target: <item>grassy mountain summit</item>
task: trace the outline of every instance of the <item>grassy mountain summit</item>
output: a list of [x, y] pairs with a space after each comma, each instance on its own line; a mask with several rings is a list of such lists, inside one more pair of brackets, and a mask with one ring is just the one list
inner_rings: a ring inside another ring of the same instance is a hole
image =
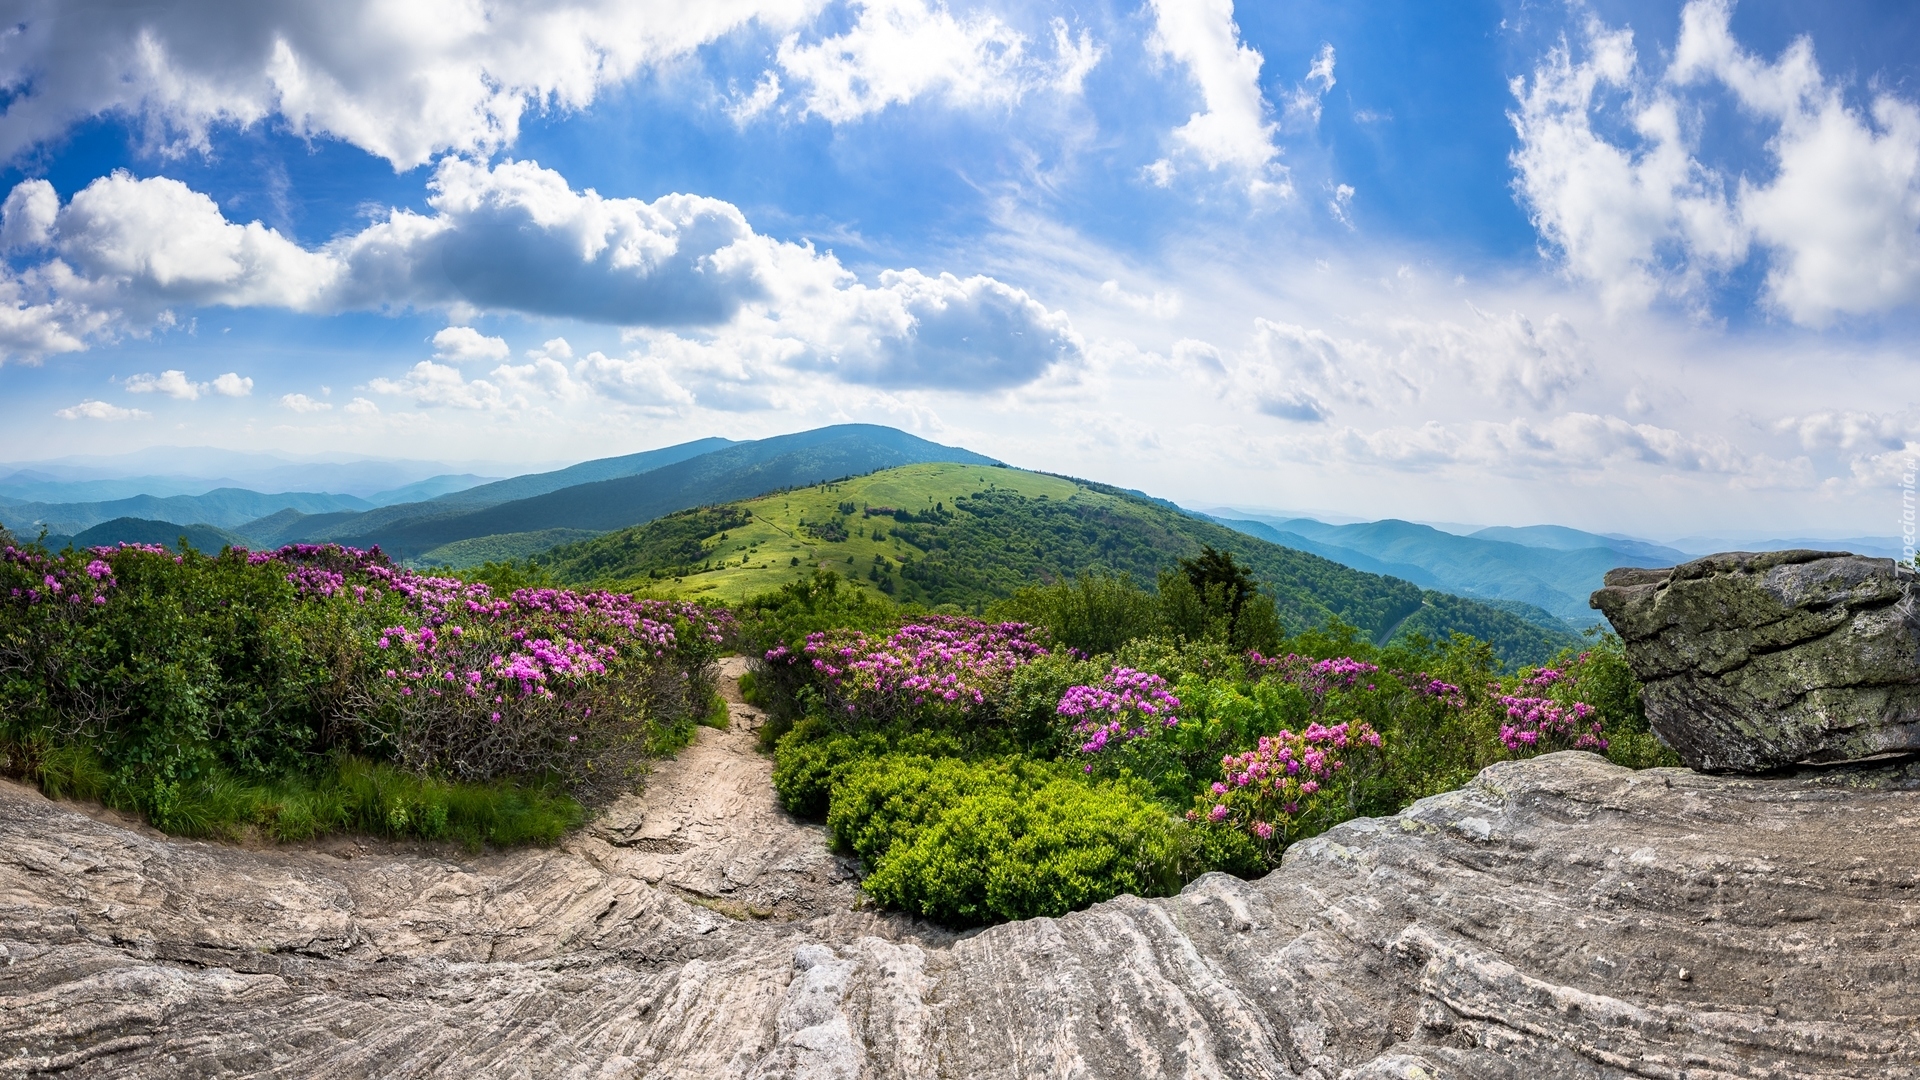
[[[588, 462], [535, 478], [543, 486], [561, 478], [574, 483], [485, 506], [470, 501], [525, 489], [519, 477], [432, 502], [386, 507], [312, 531], [282, 531], [286, 539], [331, 540], [359, 547], [381, 546], [388, 554], [405, 559], [422, 558], [455, 542], [559, 529], [600, 532], [632, 526], [684, 508], [757, 496], [767, 492], [910, 463], [932, 461], [991, 463], [991, 459], [967, 450], [940, 445], [889, 427], [856, 424], [834, 426], [743, 443], [710, 440], [623, 458]], [[712, 441], [723, 444], [701, 453], [686, 453]], [[603, 479], [593, 478], [612, 470], [616, 475]]]
[[1508, 661], [1537, 660], [1578, 639], [1539, 612], [1534, 619], [1393, 578], [1357, 571], [1319, 557], [1249, 537], [1149, 499], [1104, 485], [996, 466], [929, 462], [727, 504], [693, 509], [552, 551], [542, 559], [566, 582], [618, 583], [669, 596], [736, 601], [830, 567], [861, 586], [906, 601], [973, 609], [1027, 585], [1089, 572], [1126, 573], [1150, 585], [1158, 571], [1209, 546], [1234, 552], [1274, 594], [1281, 618], [1291, 630], [1323, 625], [1337, 616], [1379, 643], [1416, 632], [1440, 638], [1456, 630], [1489, 640]]

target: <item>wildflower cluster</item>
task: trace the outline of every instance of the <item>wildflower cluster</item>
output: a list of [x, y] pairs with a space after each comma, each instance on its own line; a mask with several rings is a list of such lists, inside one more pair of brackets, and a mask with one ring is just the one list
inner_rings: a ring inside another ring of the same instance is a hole
[[54, 605], [83, 609], [107, 604], [110, 591], [118, 585], [112, 565], [101, 557], [114, 549], [94, 549], [83, 564], [78, 560], [44, 555], [32, 550], [8, 545], [0, 549], [0, 570], [4, 570], [5, 599], [12, 604], [27, 606]]
[[[255, 619], [321, 627], [261, 641], [328, 641], [327, 676], [310, 690], [284, 689], [309, 699], [284, 701], [267, 712], [311, 718], [262, 740], [262, 753], [315, 753], [318, 747], [282, 745], [302, 731], [393, 758], [409, 770], [469, 780], [535, 775], [559, 778], [579, 790], [625, 746], [644, 744], [664, 727], [688, 727], [712, 698], [710, 666], [731, 633], [731, 616], [689, 604], [642, 600], [621, 594], [538, 588], [497, 596], [487, 584], [421, 574], [396, 566], [383, 553], [328, 544], [296, 544], [265, 552], [233, 548], [218, 556], [176, 555], [157, 545], [126, 545], [53, 555], [11, 545], [0, 550], [0, 601], [17, 609], [0, 641], [20, 657], [0, 656], [0, 670], [21, 668], [30, 659], [69, 665], [88, 652], [64, 645], [95, 622], [143, 618], [134, 608], [121, 615], [111, 602], [126, 580], [171, 595], [194, 610], [253, 611]], [[138, 708], [108, 684], [79, 694], [57, 689], [76, 680], [49, 666], [35, 708], [103, 721]]]
[[1330, 725], [1311, 723], [1301, 733], [1286, 730], [1260, 738], [1252, 749], [1220, 759], [1222, 777], [1196, 798], [1196, 807], [1186, 813], [1189, 820], [1233, 824], [1265, 844], [1284, 844], [1293, 824], [1308, 813], [1348, 767], [1349, 750], [1378, 750], [1383, 738], [1363, 720]]
[[1249, 667], [1267, 677], [1276, 678], [1294, 685], [1321, 699], [1332, 693], [1352, 690], [1364, 684], [1369, 691], [1375, 688], [1374, 679], [1380, 669], [1375, 664], [1346, 657], [1337, 657], [1317, 660], [1295, 654], [1271, 658], [1265, 657], [1256, 651], [1248, 654]]
[[[1082, 754], [1095, 754], [1176, 726], [1181, 703], [1160, 676], [1117, 665], [1099, 685], [1074, 685], [1067, 690], [1056, 707], [1056, 714], [1072, 721], [1070, 732]], [[1087, 764], [1084, 771], [1091, 772], [1094, 766]]]
[[1001, 694], [1014, 670], [1048, 653], [1046, 649], [1026, 636], [1028, 627], [1021, 623], [990, 623], [961, 616], [930, 616], [902, 627], [881, 642], [860, 631], [831, 631], [810, 633], [798, 656], [781, 646], [767, 652], [768, 664], [803, 663], [811, 668], [828, 715], [855, 723], [884, 722], [910, 715], [926, 720], [963, 718], [979, 710]]
[[[1577, 749], [1604, 752], [1609, 745], [1593, 707], [1584, 701], [1569, 700], [1577, 687], [1577, 679], [1568, 668], [1542, 667], [1522, 676], [1514, 693], [1496, 694], [1496, 702], [1506, 711], [1499, 733], [1500, 741], [1510, 752], [1539, 752], [1562, 749]], [[1584, 653], [1574, 664], [1582, 663], [1588, 658]]]

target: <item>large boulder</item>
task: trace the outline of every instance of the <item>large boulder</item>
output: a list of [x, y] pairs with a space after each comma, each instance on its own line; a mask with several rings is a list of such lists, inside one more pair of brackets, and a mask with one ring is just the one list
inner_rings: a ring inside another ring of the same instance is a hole
[[1798, 764], [1856, 760], [1886, 753], [1920, 751], [1920, 611], [1906, 596], [1914, 577], [1897, 569], [1894, 561], [1834, 552], [1792, 551], [1717, 554], [1668, 569], [1620, 569], [1610, 572], [1590, 603], [1608, 618], [1625, 643], [1628, 664], [1645, 686], [1645, 708], [1652, 727], [1693, 769], [1710, 772], [1761, 772]]

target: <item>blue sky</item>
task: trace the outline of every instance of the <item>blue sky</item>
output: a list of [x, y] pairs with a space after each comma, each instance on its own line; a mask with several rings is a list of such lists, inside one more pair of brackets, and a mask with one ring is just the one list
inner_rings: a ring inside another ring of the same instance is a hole
[[887, 423], [1026, 465], [1120, 483], [1184, 501], [1505, 524], [1545, 521], [1668, 536], [1726, 528], [1892, 533], [1905, 463], [1919, 446], [1920, 13], [1896, 3], [1232, 3], [1222, 0], [1057, 4], [732, 0], [703, 4], [287, 1], [263, 4], [15, 3], [0, 51], [5, 268], [0, 297], [0, 460], [181, 445], [524, 463], [606, 456], [716, 433], [741, 439], [847, 420]]

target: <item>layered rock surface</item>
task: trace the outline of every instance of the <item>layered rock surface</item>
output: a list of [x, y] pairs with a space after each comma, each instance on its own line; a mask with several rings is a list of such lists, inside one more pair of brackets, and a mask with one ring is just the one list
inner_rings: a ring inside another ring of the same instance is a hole
[[736, 732], [703, 732], [699, 748], [662, 768], [647, 795], [556, 850], [483, 855], [392, 849], [262, 850], [171, 840], [0, 784], [0, 1074], [81, 1076], [494, 1077], [1350, 1077], [1920, 1077], [1920, 765], [1862, 765], [1765, 778], [1709, 777], [1681, 770], [1628, 771], [1578, 752], [1495, 766], [1464, 790], [1425, 800], [1397, 817], [1354, 821], [1293, 848], [1281, 869], [1256, 882], [1210, 874], [1173, 899], [1117, 899], [1084, 912], [959, 935], [867, 910], [817, 831], [780, 816], [743, 732], [754, 718], [740, 707]]
[[1801, 763], [1855, 760], [1883, 753], [1920, 751], [1920, 604], [1907, 599], [1914, 575], [1897, 572], [1892, 560], [1814, 551], [1718, 554], [1665, 570], [1613, 570], [1592, 599], [1624, 640], [1630, 667], [1645, 686], [1645, 710], [1654, 729], [1693, 768], [1710, 771], [1758, 772]]

